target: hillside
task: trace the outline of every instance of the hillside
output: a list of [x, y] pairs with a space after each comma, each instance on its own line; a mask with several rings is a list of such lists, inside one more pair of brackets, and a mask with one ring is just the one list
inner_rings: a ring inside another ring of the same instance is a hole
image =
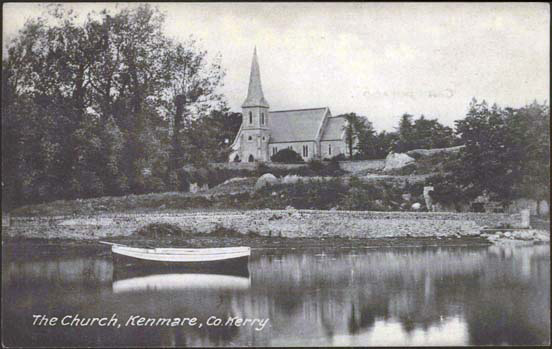
[[[421, 190], [426, 179], [436, 173], [442, 172], [447, 163], [458, 153], [459, 147], [454, 148], [426, 150], [415, 150], [405, 153], [413, 160], [404, 166], [386, 170], [381, 160], [381, 166], [374, 167], [370, 162], [358, 162], [356, 171], [334, 177], [330, 176], [300, 177], [302, 184], [280, 184], [272, 190], [255, 192], [254, 186], [258, 176], [253, 170], [250, 176], [232, 178], [208, 190], [194, 193], [188, 192], [170, 192], [70, 200], [62, 200], [46, 203], [21, 207], [10, 212], [14, 216], [48, 216], [82, 214], [87, 215], [106, 213], [139, 212], [154, 212], [178, 210], [212, 209], [271, 208], [284, 208], [289, 204], [306, 208], [325, 209], [332, 207], [340, 207], [339, 202], [348, 202], [352, 209], [366, 209], [385, 210], [408, 209], [414, 201], [422, 202]], [[339, 178], [339, 184], [335, 187], [336, 193], [340, 198], [317, 202], [313, 198], [326, 186], [337, 185], [329, 182], [334, 178]], [[350, 180], [353, 176], [359, 180], [358, 188], [351, 188]], [[404, 202], [400, 199], [402, 194], [412, 194], [412, 201]], [[358, 190], [372, 194], [364, 199], [358, 197]], [[281, 170], [276, 175], [283, 179], [285, 172]], [[360, 204], [350, 204], [358, 200], [369, 202]], [[302, 200], [307, 201], [303, 206]]]

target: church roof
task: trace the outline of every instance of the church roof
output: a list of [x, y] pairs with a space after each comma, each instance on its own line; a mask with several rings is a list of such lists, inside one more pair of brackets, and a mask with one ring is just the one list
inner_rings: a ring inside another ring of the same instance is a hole
[[260, 71], [257, 58], [256, 47], [254, 50], [251, 68], [249, 84], [248, 89], [247, 99], [243, 102], [242, 107], [264, 107], [269, 108], [268, 104], [264, 97], [261, 82]]
[[342, 139], [343, 131], [346, 121], [344, 117], [330, 117], [327, 121], [321, 140], [323, 141], [330, 140], [338, 140]]
[[322, 124], [325, 115], [328, 111], [328, 108], [317, 108], [313, 109], [288, 110], [280, 111], [273, 111], [269, 112], [269, 119], [271, 134], [270, 143], [285, 142], [291, 142], [316, 140], [318, 132]]

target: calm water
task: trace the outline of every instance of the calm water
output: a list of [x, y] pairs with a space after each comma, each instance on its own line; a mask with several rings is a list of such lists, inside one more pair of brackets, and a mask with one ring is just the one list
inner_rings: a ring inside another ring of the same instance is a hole
[[[253, 250], [249, 266], [249, 276], [201, 274], [164, 274], [122, 275], [115, 273], [109, 251], [100, 252], [89, 247], [27, 246], [4, 245], [2, 269], [2, 309], [4, 346], [199, 346], [344, 345], [476, 345], [499, 344], [545, 344], [550, 342], [550, 250], [548, 245], [506, 248], [492, 247], [454, 247], [336, 250]], [[210, 316], [226, 320], [231, 317], [270, 319], [262, 331], [256, 326], [227, 326], [137, 327], [123, 326], [128, 317], [135, 315], [157, 318], [195, 317], [204, 324]], [[49, 316], [110, 317], [115, 313], [123, 327], [32, 326], [35, 313]]]

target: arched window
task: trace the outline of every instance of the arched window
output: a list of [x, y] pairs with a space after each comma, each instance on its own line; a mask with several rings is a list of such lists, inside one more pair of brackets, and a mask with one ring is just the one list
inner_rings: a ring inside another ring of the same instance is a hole
[[248, 139], [250, 141], [252, 141], [252, 136], [249, 136]]
[[254, 158], [253, 155], [249, 155], [248, 162], [254, 162]]
[[303, 157], [308, 157], [308, 145], [303, 145]]
[[331, 143], [330, 145], [329, 143], [328, 148], [328, 154], [331, 155], [332, 153]]
[[265, 122], [264, 113], [263, 111], [261, 114], [261, 125], [264, 125]]
[[253, 122], [253, 116], [251, 110], [249, 113], [249, 124], [252, 124]]

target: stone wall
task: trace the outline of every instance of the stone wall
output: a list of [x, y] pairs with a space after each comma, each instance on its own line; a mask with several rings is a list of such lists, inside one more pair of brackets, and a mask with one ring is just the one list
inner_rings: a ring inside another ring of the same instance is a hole
[[[375, 170], [382, 169], [385, 165], [385, 159], [378, 160], [369, 160], [347, 161], [339, 161], [340, 168], [348, 172], [352, 173], [369, 169]], [[250, 170], [252, 171], [256, 169], [257, 163], [242, 162], [238, 163], [231, 162], [229, 163], [211, 163], [210, 166], [214, 168]], [[305, 164], [287, 164], [270, 162], [265, 164], [271, 168], [288, 169], [295, 169], [307, 165]], [[284, 149], [279, 147], [278, 149]], [[309, 149], [309, 155], [311, 150]]]
[[266, 236], [301, 237], [326, 237], [330, 236], [376, 238], [385, 237], [400, 237], [411, 236], [416, 237], [462, 235], [470, 235], [476, 233], [482, 226], [495, 226], [502, 223], [519, 225], [522, 217], [518, 214], [423, 212], [388, 212], [342, 211], [292, 210], [255, 210], [251, 211], [220, 211], [153, 214], [118, 214], [89, 216], [27, 217], [12, 217], [9, 228], [2, 227], [3, 235], [12, 237], [45, 238], [94, 239], [116, 236], [127, 236], [143, 226], [153, 223], [167, 223], [174, 224], [187, 231], [202, 233], [207, 233], [221, 227], [235, 230], [245, 234], [251, 231]]
[[352, 172], [352, 173], [361, 171], [369, 169], [373, 170], [382, 169], [385, 165], [385, 159], [381, 159], [377, 160], [370, 160], [348, 161], [339, 161], [340, 168], [348, 172]]
[[[229, 162], [231, 163], [214, 163], [210, 164], [211, 167], [221, 169], [249, 170], [254, 171], [258, 164], [256, 163], [241, 162], [239, 163]], [[273, 162], [265, 164], [271, 168], [276, 168], [293, 169], [302, 167], [307, 165], [305, 164], [292, 164], [272, 163]]]

